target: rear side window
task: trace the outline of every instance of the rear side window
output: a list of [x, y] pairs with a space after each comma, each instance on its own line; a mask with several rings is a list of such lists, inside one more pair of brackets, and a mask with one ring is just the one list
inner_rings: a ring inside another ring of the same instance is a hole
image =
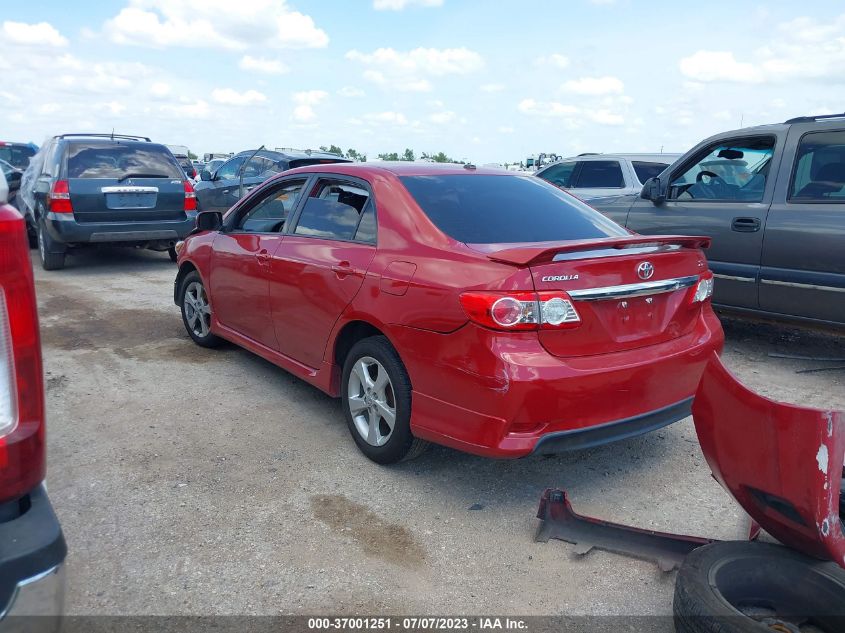
[[575, 198], [541, 179], [533, 177], [465, 174], [461, 175], [423, 176], [401, 177], [402, 182], [422, 209], [439, 229], [457, 241], [468, 243], [507, 243], [576, 240], [627, 236], [627, 231], [601, 214]]
[[[304, 206], [296, 225], [295, 234], [347, 241], [355, 239], [366, 210], [371, 206], [369, 192], [356, 184], [328, 179], [322, 179], [316, 184]], [[362, 237], [367, 233], [366, 225], [362, 231]], [[370, 232], [374, 235], [375, 231], [373, 227]]]
[[624, 188], [624, 179], [621, 167], [618, 161], [612, 160], [598, 160], [594, 161], [582, 161], [580, 170], [575, 188]]
[[568, 162], [553, 165], [542, 171], [538, 176], [543, 179], [559, 187], [569, 188], [571, 185], [572, 176], [576, 166], [577, 162]]
[[98, 144], [77, 144], [68, 145], [67, 158], [67, 177], [72, 178], [95, 178], [118, 179], [126, 177], [135, 177], [183, 179], [184, 175], [172, 155], [164, 146], [152, 144], [125, 145], [120, 143]]
[[650, 178], [657, 177], [669, 164], [650, 162], [632, 161], [633, 168], [640, 183], [643, 184]]
[[796, 157], [789, 199], [799, 202], [816, 202], [845, 203], [845, 131], [807, 133], [801, 138]]
[[0, 159], [19, 169], [26, 169], [29, 163], [30, 158], [36, 154], [35, 149], [28, 145], [6, 145], [0, 144]]

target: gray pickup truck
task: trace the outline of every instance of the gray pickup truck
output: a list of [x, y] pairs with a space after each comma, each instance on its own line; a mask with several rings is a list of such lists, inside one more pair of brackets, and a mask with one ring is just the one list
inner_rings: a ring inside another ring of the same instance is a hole
[[659, 175], [646, 181], [639, 195], [590, 199], [589, 204], [617, 222], [640, 234], [687, 234], [712, 236], [714, 242], [706, 254], [716, 279], [713, 303], [726, 308], [769, 316], [845, 326], [845, 113], [834, 115], [789, 119], [786, 123], [758, 126], [719, 134], [702, 141]]

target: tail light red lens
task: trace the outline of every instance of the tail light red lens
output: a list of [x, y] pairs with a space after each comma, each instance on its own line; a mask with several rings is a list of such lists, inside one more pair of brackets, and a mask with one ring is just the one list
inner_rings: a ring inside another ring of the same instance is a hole
[[542, 293], [530, 292], [497, 293], [487, 292], [467, 292], [460, 295], [461, 304], [468, 317], [474, 322], [492, 329], [508, 331], [526, 331], [542, 329], [558, 329], [576, 327], [580, 324], [580, 318], [569, 296], [563, 292], [546, 292]]
[[34, 286], [23, 218], [12, 207], [0, 205], [0, 502], [19, 498], [33, 489], [45, 478], [45, 436], [42, 364]]
[[712, 297], [714, 286], [714, 277], [713, 273], [708, 271], [701, 276], [701, 278], [697, 284], [690, 289], [689, 300], [691, 304], [702, 303]]
[[48, 199], [48, 203], [49, 211], [55, 213], [73, 213], [73, 209], [70, 197], [69, 186], [68, 181], [64, 180], [60, 180], [55, 182]]
[[187, 179], [183, 183], [185, 199], [184, 200], [184, 211], [196, 211], [197, 207], [196, 194], [192, 185]]

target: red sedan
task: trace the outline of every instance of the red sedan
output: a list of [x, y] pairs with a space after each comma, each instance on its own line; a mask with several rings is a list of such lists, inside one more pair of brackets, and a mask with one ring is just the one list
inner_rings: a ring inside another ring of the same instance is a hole
[[635, 236], [577, 199], [540, 179], [513, 173], [455, 165], [335, 164], [290, 170], [260, 185], [225, 214], [206, 212], [198, 216], [198, 230], [180, 245], [174, 296], [188, 332], [196, 344], [211, 347], [226, 339], [248, 349], [342, 400], [351, 435], [367, 458], [387, 464], [417, 455], [429, 441], [489, 457], [521, 457], [533, 452], [587, 447], [647, 432], [689, 416], [692, 399], [711, 352], [721, 350], [724, 335], [710, 304], [713, 280], [701, 250], [709, 245], [708, 237]]

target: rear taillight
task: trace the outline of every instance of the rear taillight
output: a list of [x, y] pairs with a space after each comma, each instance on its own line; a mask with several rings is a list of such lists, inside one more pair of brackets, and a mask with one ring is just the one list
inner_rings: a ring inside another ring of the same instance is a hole
[[72, 203], [70, 199], [69, 186], [68, 181], [64, 180], [60, 180], [55, 182], [48, 198], [48, 210], [55, 213], [73, 213]]
[[499, 330], [518, 331], [545, 329], [557, 329], [577, 327], [580, 323], [580, 318], [569, 296], [564, 292], [528, 292], [497, 293], [487, 292], [467, 292], [460, 295], [460, 302], [468, 317], [473, 321], [485, 327]]
[[712, 297], [714, 285], [714, 277], [712, 272], [705, 272], [697, 284], [690, 289], [689, 300], [691, 304], [704, 302]]
[[20, 214], [9, 206], [0, 205], [0, 502], [18, 498], [31, 491], [43, 480], [45, 473], [44, 413], [42, 365], [34, 285], [24, 222]]
[[184, 211], [196, 211], [197, 207], [196, 194], [192, 185], [188, 180], [183, 181], [184, 193]]

